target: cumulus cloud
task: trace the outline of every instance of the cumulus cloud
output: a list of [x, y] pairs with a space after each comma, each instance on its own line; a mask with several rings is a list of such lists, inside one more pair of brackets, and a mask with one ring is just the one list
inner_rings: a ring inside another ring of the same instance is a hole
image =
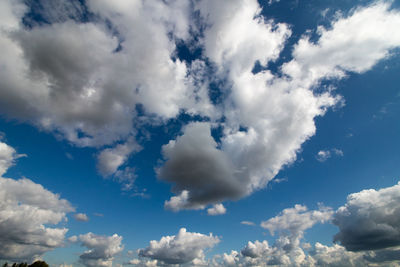
[[86, 222], [89, 221], [89, 217], [86, 214], [82, 213], [76, 213], [75, 215], [74, 213], [74, 218], [78, 221]]
[[8, 169], [13, 165], [14, 165], [16, 159], [26, 156], [25, 154], [18, 154], [14, 148], [10, 146], [5, 143], [0, 141], [0, 177], [4, 174], [5, 174]]
[[261, 223], [262, 227], [269, 230], [272, 235], [277, 231], [286, 231], [295, 236], [302, 236], [302, 234], [306, 229], [310, 228], [317, 223], [322, 223], [326, 222], [330, 220], [333, 214], [333, 212], [331, 208], [321, 206], [319, 210], [314, 210], [308, 211], [307, 206], [297, 205], [293, 208], [288, 208], [283, 210], [279, 215]]
[[226, 213], [226, 209], [223, 204], [216, 204], [212, 207], [208, 209], [207, 210], [207, 214], [213, 216], [218, 215], [222, 215]]
[[89, 249], [80, 255], [80, 262], [84, 265], [90, 267], [111, 267], [115, 256], [123, 250], [123, 245], [121, 245], [122, 237], [116, 234], [110, 236], [106, 236], [96, 235], [92, 233], [88, 233], [83, 235], [79, 235], [79, 238], [74, 238], [80, 241], [82, 245]]
[[138, 145], [131, 136], [126, 143], [120, 144], [112, 148], [108, 148], [103, 150], [98, 154], [97, 159], [97, 168], [100, 173], [105, 177], [109, 177], [113, 175], [114, 179], [119, 182], [122, 186], [122, 190], [129, 190], [133, 188], [134, 183], [136, 176], [133, 168], [129, 167], [121, 168], [126, 162], [131, 154], [137, 152], [143, 148]]
[[400, 183], [391, 187], [383, 188], [379, 190], [370, 189], [348, 195], [346, 204], [338, 209], [334, 216], [333, 223], [339, 227], [339, 233], [335, 235], [335, 241], [340, 242], [346, 249], [351, 251], [372, 250], [400, 246], [400, 208], [398, 204], [400, 200]]
[[242, 184], [233, 178], [234, 172], [234, 167], [225, 154], [217, 148], [217, 144], [212, 137], [209, 123], [191, 123], [184, 128], [184, 134], [176, 139], [163, 146], [163, 155], [167, 160], [165, 164], [159, 171], [159, 177], [164, 180], [175, 184], [174, 188], [174, 192], [181, 192], [179, 198], [173, 198], [168, 202], [166, 202], [166, 206], [176, 210], [187, 208], [199, 208], [203, 205], [211, 202], [224, 200], [229, 198], [242, 196]]
[[204, 249], [211, 248], [219, 242], [219, 238], [212, 235], [213, 234], [206, 235], [195, 233], [187, 232], [185, 228], [181, 228], [178, 234], [173, 236], [164, 236], [159, 241], [153, 240], [147, 248], [139, 250], [139, 256], [150, 258], [161, 262], [165, 264], [180, 264], [203, 261], [204, 257]]
[[[306, 140], [315, 134], [315, 117], [324, 115], [326, 110], [340, 102], [341, 97], [330, 91], [319, 93], [313, 92], [322, 79], [344, 78], [347, 72], [361, 73], [370, 69], [380, 60], [385, 58], [392, 49], [400, 45], [400, 34], [391, 34], [400, 24], [400, 16], [398, 11], [390, 9], [390, 5], [386, 3], [375, 4], [354, 10], [346, 17], [341, 17], [333, 22], [330, 29], [319, 28], [320, 38], [313, 44], [306, 35], [296, 44], [293, 53], [293, 59], [282, 66], [282, 76], [276, 76], [267, 69], [257, 73], [252, 72], [255, 62], [265, 66], [278, 57], [291, 33], [288, 25], [267, 20], [261, 16], [257, 1], [242, 1], [238, 0], [229, 2], [199, 1], [195, 7], [208, 26], [204, 32], [204, 55], [215, 65], [217, 77], [225, 82], [220, 89], [225, 96], [223, 113], [225, 118], [221, 138], [216, 142], [210, 133], [205, 139], [206, 129], [201, 129], [205, 136], [201, 139], [197, 138], [199, 134], [184, 129], [183, 135], [172, 141], [162, 149], [167, 152], [166, 163], [160, 177], [174, 183], [173, 192], [179, 197], [185, 189], [187, 197], [181, 208], [197, 208], [201, 205], [214, 204], [229, 199], [239, 199], [263, 187], [272, 180], [282, 167], [296, 160], [296, 154]], [[192, 177], [201, 177], [214, 185], [208, 189], [196, 190], [198, 180]], [[187, 154], [196, 152], [198, 157], [190, 155], [192, 170], [190, 174], [186, 169], [188, 157], [183, 156], [183, 146]], [[211, 162], [205, 153], [212, 156], [220, 154], [218, 161]], [[183, 141], [190, 137], [197, 140], [194, 145]], [[225, 166], [235, 166], [229, 171], [224, 171]], [[384, 29], [383, 31], [371, 31], [375, 28]], [[218, 168], [214, 167], [216, 162], [222, 165]], [[202, 168], [198, 166], [213, 166], [210, 168]], [[222, 189], [216, 197], [215, 191]]]
[[[66, 214], [75, 210], [69, 202], [58, 195], [46, 190], [43, 186], [25, 178], [17, 180], [2, 177], [0, 176], [0, 259], [9, 260], [25, 260], [30, 261], [39, 257], [46, 252], [63, 245], [65, 235], [68, 229], [60, 227], [50, 227], [66, 220]], [[15, 158], [19, 156], [13, 148], [4, 143], [0, 142], [0, 167], [3, 175], [14, 162]]]
[[[81, 23], [78, 18], [82, 10], [79, 1], [65, 1], [55, 4], [42, 0], [42, 14], [51, 23], [40, 25], [35, 25], [30, 29], [24, 28], [20, 22], [25, 13], [33, 6], [25, 6], [21, 1], [3, 1], [3, 12], [7, 20], [2, 20], [0, 45], [2, 50], [1, 61], [5, 67], [1, 74], [1, 113], [11, 117], [30, 122], [50, 131], [55, 131], [73, 143], [82, 146], [99, 146], [123, 139], [135, 132], [136, 105], [142, 105], [147, 115], [154, 115], [161, 119], [174, 118], [182, 108], [198, 113], [211, 114], [212, 107], [209, 103], [207, 92], [193, 84], [194, 79], [187, 76], [193, 66], [178, 59], [172, 60], [176, 49], [175, 38], [187, 38], [189, 28], [188, 15], [189, 2], [179, 0], [166, 2], [147, 1], [128, 4], [122, 0], [111, 3], [107, 1], [87, 1], [87, 9], [98, 16], [98, 20]], [[55, 18], [66, 10], [74, 15], [55, 21]], [[83, 40], [78, 43], [72, 40]]]
[[[397, 227], [398, 229], [398, 206], [400, 187], [400, 183], [394, 186], [377, 190], [366, 190], [349, 195], [347, 203], [334, 213], [332, 209], [320, 206], [318, 210], [309, 211], [305, 206], [297, 205], [293, 208], [285, 209], [276, 216], [260, 224], [273, 234], [279, 233], [272, 246], [266, 241], [249, 241], [245, 247], [239, 252], [233, 250], [230, 254], [216, 255], [210, 263], [211, 266], [237, 266], [241, 267], [250, 266], [309, 266], [313, 267], [320, 266], [335, 267], [350, 266], [354, 267], [371, 266], [397, 266], [400, 261]], [[313, 245], [302, 242], [304, 232], [318, 223], [322, 223], [330, 221], [338, 226], [340, 231], [334, 238], [342, 244], [335, 244], [328, 246], [317, 242]]]
[[[22, 120], [54, 133], [79, 146], [93, 146], [103, 150], [98, 155], [100, 173], [106, 176], [112, 175], [127, 189], [132, 188], [135, 177], [132, 167], [122, 168], [132, 150], [124, 146], [137, 136], [139, 127], [165, 123], [183, 113], [210, 123], [191, 123], [183, 129], [182, 134], [162, 148], [165, 164], [160, 168], [159, 178], [172, 183], [174, 196], [165, 203], [165, 207], [173, 210], [202, 208], [228, 200], [237, 200], [265, 187], [283, 167], [295, 161], [302, 144], [316, 133], [315, 119], [342, 99], [331, 90], [315, 90], [323, 79], [344, 78], [348, 72], [362, 73], [371, 69], [378, 61], [388, 57], [393, 49], [400, 45], [400, 14], [386, 2], [378, 2], [365, 7], [356, 8], [347, 15], [336, 18], [328, 28], [318, 27], [318, 39], [312, 42], [306, 33], [294, 47], [291, 59], [278, 68], [279, 75], [267, 69], [268, 64], [277, 60], [291, 33], [290, 26], [284, 23], [277, 23], [263, 16], [257, 0], [211, 1], [207, 0], [191, 2], [182, 0], [160, 1], [124, 1], [88, 0], [83, 7], [80, 1], [61, 1], [56, 4], [41, 0], [44, 8], [42, 16], [50, 23], [26, 26], [20, 22], [33, 6], [29, 2], [7, 0], [1, 3], [0, 43], [2, 68], [0, 75], [0, 113], [8, 117]], [[194, 61], [178, 58], [177, 43], [182, 43], [191, 48], [200, 48], [202, 52]], [[218, 101], [210, 98], [210, 84], [220, 80]], [[95, 20], [81, 21], [82, 11], [94, 14]], [[254, 64], [260, 64], [265, 70], [253, 73]], [[211, 135], [210, 128], [215, 126], [221, 134]], [[57, 13], [64, 13], [69, 15], [58, 19]]]

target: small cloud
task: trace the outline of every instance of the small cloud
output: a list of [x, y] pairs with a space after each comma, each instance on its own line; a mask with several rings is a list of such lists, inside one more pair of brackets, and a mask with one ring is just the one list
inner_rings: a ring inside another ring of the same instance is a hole
[[75, 220], [85, 222], [89, 221], [89, 217], [86, 214], [82, 213], [78, 213], [74, 214], [74, 216]]
[[287, 182], [288, 180], [288, 178], [286, 177], [282, 177], [284, 178], [274, 178], [272, 181], [272, 182], [277, 183]]
[[335, 148], [328, 150], [322, 150], [317, 153], [316, 158], [319, 162], [324, 162], [328, 159], [332, 157], [334, 155], [340, 157], [342, 157], [344, 154], [342, 150]]
[[322, 150], [318, 152], [316, 156], [316, 159], [321, 162], [323, 162], [327, 160], [327, 159], [331, 157], [331, 155], [330, 151], [329, 151]]
[[250, 221], [243, 221], [239, 223], [242, 223], [240, 224], [251, 226], [255, 226], [255, 223]]
[[223, 205], [223, 204], [219, 203], [221, 204], [216, 204], [211, 208], [207, 209], [207, 214], [213, 216], [218, 215], [222, 215], [226, 213], [226, 209]]
[[321, 11], [321, 15], [324, 19], [325, 18], [330, 10], [330, 8], [327, 8]]
[[334, 147], [331, 151], [337, 156], [338, 156], [342, 157], [344, 154], [342, 150], [335, 148]]
[[104, 217], [104, 214], [100, 213], [93, 213], [94, 216], [99, 217]]
[[74, 235], [74, 236], [69, 237], [67, 240], [70, 242], [74, 243], [78, 241], [78, 237]]
[[73, 154], [71, 154], [67, 152], [66, 151], [65, 155], [68, 159], [72, 160], [75, 158], [71, 155]]

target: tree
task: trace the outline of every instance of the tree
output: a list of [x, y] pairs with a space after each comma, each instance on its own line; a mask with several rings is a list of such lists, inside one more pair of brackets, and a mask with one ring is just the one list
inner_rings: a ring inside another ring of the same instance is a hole
[[46, 262], [42, 261], [37, 261], [33, 263], [30, 265], [25, 267], [49, 267], [49, 266]]

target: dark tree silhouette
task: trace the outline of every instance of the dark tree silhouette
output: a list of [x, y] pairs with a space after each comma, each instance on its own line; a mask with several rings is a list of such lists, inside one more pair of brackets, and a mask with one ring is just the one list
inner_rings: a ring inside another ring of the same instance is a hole
[[11, 266], [6, 263], [3, 264], [2, 267], [49, 267], [49, 266], [46, 262], [42, 261], [37, 261], [29, 265], [26, 263], [22, 263], [16, 264], [18, 263], [13, 263]]
[[42, 261], [37, 261], [28, 266], [26, 267], [49, 267], [49, 266], [46, 262]]

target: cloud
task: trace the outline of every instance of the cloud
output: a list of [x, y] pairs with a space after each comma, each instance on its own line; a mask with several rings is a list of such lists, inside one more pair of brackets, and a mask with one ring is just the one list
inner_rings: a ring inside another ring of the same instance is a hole
[[330, 158], [333, 155], [335, 155], [339, 157], [342, 157], [344, 154], [342, 150], [335, 148], [333, 148], [329, 150], [322, 150], [317, 153], [316, 158], [318, 161], [323, 162]]
[[0, 259], [9, 260], [25, 260], [30, 261], [39, 257], [46, 252], [63, 245], [65, 235], [68, 230], [67, 228], [56, 228], [51, 226], [67, 220], [66, 214], [75, 210], [69, 202], [58, 195], [46, 190], [43, 186], [25, 178], [17, 180], [1, 177], [14, 162], [15, 159], [21, 156], [16, 153], [15, 149], [0, 141], [0, 167], [1, 171], [0, 180]]
[[187, 232], [185, 228], [181, 228], [176, 236], [165, 236], [160, 239], [160, 241], [150, 241], [149, 247], [139, 250], [139, 256], [151, 258], [164, 263], [165, 264], [182, 264], [197, 261], [202, 261], [204, 258], [204, 249], [211, 248], [219, 242], [219, 238], [212, 235], [205, 235], [198, 233]]
[[[234, 250], [229, 254], [216, 255], [208, 264], [212, 266], [237, 266], [241, 267], [250, 266], [321, 266], [334, 267], [351, 266], [355, 267], [372, 266], [397, 266], [400, 260], [396, 228], [398, 228], [398, 202], [400, 193], [400, 183], [394, 186], [377, 190], [365, 190], [349, 195], [347, 203], [335, 212], [331, 209], [321, 206], [316, 210], [309, 211], [305, 206], [297, 205], [293, 208], [285, 209], [276, 216], [260, 224], [273, 234], [279, 233], [272, 246], [266, 241], [249, 241], [245, 247], [239, 253]], [[340, 232], [334, 238], [342, 243], [329, 246], [317, 242], [313, 245], [302, 242], [305, 230], [309, 229], [317, 223], [332, 222], [332, 218], [334, 224], [338, 225]]]
[[310, 228], [317, 223], [322, 223], [326, 222], [330, 220], [333, 214], [333, 212], [331, 208], [324, 207], [322, 206], [317, 210], [308, 211], [307, 207], [302, 205], [296, 204], [294, 208], [288, 208], [283, 210], [279, 215], [261, 223], [262, 227], [269, 230], [272, 235], [278, 231], [288, 231], [291, 235], [301, 237], [306, 229]]
[[[329, 30], [319, 26], [318, 31], [320, 38], [316, 43], [310, 41], [308, 36], [304, 36], [296, 46], [293, 53], [294, 60], [284, 65], [283, 70], [292, 77], [301, 80], [307, 84], [319, 79], [324, 78], [335, 77], [339, 78], [344, 76], [346, 71], [350, 71], [358, 73], [362, 73], [369, 70], [379, 61], [389, 56], [390, 50], [399, 46], [400, 40], [400, 34], [396, 33], [392, 34], [400, 23], [400, 18], [398, 10], [390, 10], [390, 2], [381, 1], [366, 7], [362, 7], [355, 9], [348, 17], [340, 17], [333, 22]], [[379, 30], [379, 34], [375, 33]]]
[[75, 215], [74, 213], [74, 218], [78, 221], [86, 222], [89, 221], [89, 217], [86, 214], [82, 213], [76, 213]]
[[[197, 3], [196, 7], [207, 26], [204, 32], [204, 56], [214, 64], [216, 69], [215, 75], [224, 82], [220, 89], [223, 98], [224, 110], [224, 122], [222, 126], [222, 136], [216, 140], [202, 126], [203, 138], [198, 138], [199, 134], [186, 130], [195, 127], [192, 123], [183, 130], [183, 135], [163, 147], [166, 163], [161, 169], [161, 178], [174, 184], [173, 191], [182, 202], [181, 209], [196, 208], [200, 205], [215, 204], [225, 200], [236, 200], [264, 187], [286, 165], [296, 160], [296, 155], [305, 141], [315, 134], [316, 127], [313, 119], [324, 114], [328, 108], [340, 103], [342, 98], [331, 90], [316, 94], [314, 90], [323, 79], [344, 78], [347, 72], [361, 73], [371, 69], [378, 61], [387, 57], [392, 49], [400, 45], [400, 34], [391, 34], [400, 24], [399, 11], [391, 10], [389, 4], [383, 3], [356, 9], [346, 17], [341, 17], [334, 21], [329, 29], [319, 28], [320, 38], [315, 42], [311, 42], [306, 35], [295, 45], [292, 60], [281, 66], [282, 77], [275, 75], [268, 70], [252, 73], [255, 62], [265, 66], [278, 57], [291, 33], [288, 25], [267, 20], [261, 16], [257, 1], [237, 1], [226, 2], [204, 1]], [[204, 178], [214, 186], [207, 188], [200, 184], [201, 191], [196, 189]], [[186, 141], [191, 138], [196, 140], [193, 145]], [[217, 160], [210, 162], [215, 155], [220, 155]], [[185, 189], [187, 198], [180, 197]], [[185, 166], [192, 166], [191, 171], [185, 170]], [[385, 30], [371, 31], [376, 28]], [[213, 166], [208, 168], [198, 166]]]
[[143, 148], [137, 144], [133, 138], [129, 138], [127, 142], [122, 144], [117, 145], [114, 147], [105, 149], [100, 152], [97, 157], [97, 169], [104, 177], [108, 177], [113, 176], [114, 179], [122, 185], [122, 189], [126, 191], [132, 189], [136, 178], [134, 168], [129, 167], [121, 168], [127, 161], [129, 156], [133, 153], [140, 151]]
[[123, 245], [121, 245], [122, 237], [116, 234], [110, 236], [106, 236], [96, 235], [92, 233], [88, 233], [84, 235], [79, 235], [79, 240], [83, 246], [87, 247], [89, 249], [80, 255], [80, 262], [84, 265], [90, 267], [111, 267], [113, 262], [114, 256], [123, 251]]
[[379, 190], [370, 189], [348, 195], [346, 204], [338, 209], [333, 218], [333, 223], [339, 227], [339, 233], [336, 234], [334, 240], [341, 243], [346, 249], [351, 251], [372, 250], [400, 246], [400, 208], [398, 204], [400, 200], [400, 183], [391, 187], [383, 188]]
[[15, 160], [21, 157], [25, 157], [28, 155], [24, 154], [18, 154], [13, 147], [10, 146], [5, 143], [0, 141], [0, 177], [7, 172], [8, 169], [15, 164]]
[[[190, 75], [192, 67], [199, 67], [173, 58], [176, 49], [175, 38], [187, 38], [189, 29], [189, 4], [184, 1], [176, 1], [162, 2], [150, 1], [127, 4], [124, 0], [114, 1], [112, 5], [104, 1], [87, 1], [86, 9], [98, 18], [94, 21], [80, 22], [83, 6], [77, 1], [61, 1], [57, 4], [44, 0], [40, 2], [42, 9], [40, 13], [50, 24], [34, 25], [30, 29], [23, 27], [21, 21], [25, 13], [32, 8], [36, 10], [39, 4], [28, 3], [28, 7], [19, 1], [3, 1], [3, 14], [7, 19], [1, 21], [0, 45], [3, 52], [0, 58], [5, 67], [0, 76], [2, 90], [0, 99], [1, 113], [9, 117], [27, 121], [41, 128], [55, 133], [80, 146], [95, 146], [110, 145], [135, 133], [134, 123], [137, 119], [136, 105], [141, 105], [145, 113], [143, 119], [155, 116], [157, 121], [175, 117], [182, 110], [202, 114], [212, 114], [213, 107], [209, 103], [207, 91], [193, 84], [195, 78]], [[71, 41], [78, 39], [83, 41], [78, 43]]]
[[177, 210], [187, 208], [199, 208], [203, 205], [229, 198], [238, 198], [243, 195], [243, 187], [241, 183], [233, 177], [234, 173], [234, 167], [224, 153], [217, 148], [217, 144], [212, 137], [209, 123], [191, 123], [184, 128], [184, 134], [176, 139], [163, 146], [162, 151], [166, 162], [159, 171], [159, 176], [161, 179], [175, 184], [173, 192], [181, 192], [179, 198], [173, 198], [168, 202], [166, 202], [166, 207]]
[[[136, 176], [133, 167], [123, 166], [131, 153], [121, 148], [139, 135], [137, 131], [148, 126], [166, 124], [181, 113], [190, 115], [190, 122], [182, 130], [182, 135], [163, 147], [165, 165], [160, 168], [159, 178], [172, 183], [174, 196], [164, 204], [169, 210], [198, 209], [227, 200], [237, 200], [265, 187], [283, 167], [295, 161], [303, 143], [316, 133], [315, 117], [324, 115], [327, 109], [340, 103], [343, 98], [332, 90], [315, 90], [322, 80], [345, 78], [348, 72], [363, 73], [371, 69], [378, 61], [389, 57], [392, 50], [400, 45], [400, 12], [391, 8], [389, 2], [379, 2], [352, 10], [348, 15], [336, 18], [328, 28], [318, 27], [318, 39], [312, 42], [306, 33], [294, 47], [291, 59], [278, 68], [278, 75], [267, 69], [268, 64], [276, 61], [288, 42], [291, 32], [289, 24], [275, 22], [262, 15], [262, 9], [256, 0], [213, 1], [209, 0], [190, 2], [181, 0], [132, 2], [123, 1], [88, 0], [84, 8], [79, 1], [62, 1], [56, 4], [41, 0], [44, 9], [40, 14], [50, 23], [36, 24], [25, 27], [22, 23], [25, 14], [35, 7], [29, 2], [3, 0], [1, 10], [3, 19], [0, 24], [0, 60], [4, 67], [0, 75], [0, 113], [9, 118], [15, 118], [53, 133], [78, 146], [91, 146], [99, 149], [99, 171], [106, 176], [113, 175], [115, 180], [122, 183], [124, 189], [131, 189]], [[194, 60], [180, 59], [176, 43], [182, 43], [190, 49], [198, 48], [203, 52]], [[219, 82], [217, 96], [212, 98], [210, 82]], [[253, 73], [255, 64], [261, 65], [265, 70]], [[89, 12], [95, 19], [90, 16], [81, 21], [82, 12]], [[219, 133], [211, 136], [210, 127], [215, 127]], [[209, 123], [193, 123], [198, 118]], [[60, 12], [69, 15], [57, 19]], [[190, 129], [199, 129], [200, 134]], [[204, 181], [214, 185], [209, 187]]]
[[257, 239], [254, 243], [250, 241], [249, 241], [247, 245], [242, 249], [241, 254], [246, 257], [256, 258], [259, 257], [267, 251], [271, 249], [270, 248], [267, 241], [259, 242]]
[[223, 204], [216, 204], [211, 208], [207, 209], [207, 214], [213, 216], [218, 215], [222, 215], [226, 213], [226, 209]]
[[244, 225], [255, 226], [255, 223], [250, 221], [243, 221], [240, 223]]

